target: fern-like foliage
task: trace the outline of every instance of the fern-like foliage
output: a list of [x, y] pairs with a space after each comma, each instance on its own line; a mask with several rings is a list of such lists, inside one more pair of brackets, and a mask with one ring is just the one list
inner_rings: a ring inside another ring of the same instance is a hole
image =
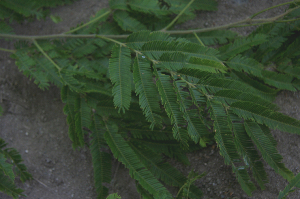
[[[250, 195], [256, 188], [253, 178], [263, 190], [268, 180], [262, 159], [284, 178], [292, 182], [294, 178], [293, 173], [282, 163], [282, 157], [276, 149], [276, 142], [269, 129], [276, 129], [300, 135], [300, 121], [278, 112], [278, 107], [272, 103], [278, 91], [283, 89], [295, 91], [300, 89], [300, 80], [298, 39], [300, 23], [296, 20], [289, 23], [277, 23], [260, 26], [255, 32], [246, 37], [237, 38], [235, 33], [228, 31], [217, 31], [172, 37], [164, 29], [174, 18], [173, 14], [180, 14], [175, 25], [193, 17], [196, 10], [216, 10], [216, 2], [207, 0], [195, 1], [187, 8], [189, 2], [185, 0], [163, 1], [110, 0], [110, 7], [113, 11], [111, 18], [106, 17], [107, 10], [102, 10], [86, 25], [80, 25], [72, 30], [73, 35], [63, 40], [34, 40], [33, 44], [21, 42], [16, 43], [16, 52], [12, 55], [21, 71], [32, 79], [42, 88], [46, 88], [52, 83], [61, 88], [61, 97], [65, 105], [64, 109], [69, 127], [69, 136], [73, 143], [73, 148], [89, 145], [92, 154], [96, 189], [99, 198], [107, 198], [108, 190], [103, 183], [110, 183], [111, 161], [111, 154], [128, 168], [130, 174], [136, 181], [137, 190], [143, 198], [172, 198], [172, 194], [165, 188], [164, 184], [178, 187], [180, 198], [201, 198], [202, 192], [192, 184], [199, 176], [195, 174], [186, 177], [163, 160], [164, 156], [176, 159], [186, 165], [190, 163], [185, 153], [192, 151], [199, 150], [209, 144], [216, 142], [225, 163], [231, 166], [243, 190]], [[95, 38], [72, 38], [82, 34], [96, 34]], [[106, 35], [118, 35], [129, 34], [128, 38], [114, 39]], [[3, 169], [11, 178], [10, 166], [4, 164]], [[284, 18], [288, 20], [295, 18], [297, 11]], [[85, 139], [90, 133], [92, 142], [86, 144]], [[216, 49], [202, 45], [223, 45]], [[111, 149], [111, 153], [106, 153], [107, 149]], [[114, 21], [109, 24], [108, 19]]]
[[[21, 158], [20, 154], [13, 148], [5, 148], [7, 145], [4, 140], [0, 138], [0, 191], [5, 193], [10, 196], [14, 198], [15, 199], [20, 197], [18, 196], [24, 196], [26, 195], [22, 194], [23, 190], [19, 188], [16, 187], [15, 182], [15, 178], [18, 177], [20, 178], [22, 182], [27, 181], [25, 180], [29, 180], [33, 177], [27, 172], [27, 169], [25, 165], [20, 162], [24, 161]], [[10, 163], [7, 163], [9, 159]]]

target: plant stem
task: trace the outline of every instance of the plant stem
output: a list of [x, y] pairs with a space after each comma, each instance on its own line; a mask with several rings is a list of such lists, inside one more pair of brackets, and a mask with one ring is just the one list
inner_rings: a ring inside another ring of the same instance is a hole
[[201, 46], [205, 46], [201, 40], [195, 32], [194, 31], [194, 35], [199, 42]]
[[194, 1], [195, 0], [191, 0], [185, 7], [182, 11], [181, 9], [181, 12], [172, 20], [170, 24], [169, 24], [164, 28], [160, 30], [160, 31], [164, 32], [172, 26], [178, 19], [185, 11], [189, 6], [190, 8], [190, 6]]
[[267, 11], [275, 8], [278, 7], [285, 5], [294, 3], [299, 2], [300, 2], [300, 1], [290, 1], [292, 2], [288, 2], [276, 5], [265, 9], [256, 13], [250, 17], [251, 19], [260, 14]]
[[8, 49], [2, 48], [0, 46], [0, 51], [8, 52], [13, 53], [15, 53], [17, 51]]
[[[296, 7], [294, 8], [289, 10], [282, 14], [278, 15], [274, 17], [263, 19], [253, 19], [249, 18], [236, 22], [225, 25], [217, 26], [218, 27], [205, 28], [190, 30], [179, 30], [163, 31], [172, 35], [188, 34], [191, 34], [203, 32], [207, 32], [215, 30], [225, 29], [237, 27], [239, 25], [247, 23], [249, 27], [250, 26], [254, 26], [258, 25], [271, 23], [276, 22], [276, 20], [299, 8], [300, 7]], [[47, 39], [68, 38], [100, 38], [112, 41], [116, 43], [118, 43], [118, 41], [113, 39], [123, 39], [128, 37], [130, 35], [107, 35], [85, 34], [80, 35], [68, 34], [56, 34], [52, 35], [34, 36], [10, 35], [12, 34], [0, 34], [0, 38], [6, 38], [24, 40], [34, 40]], [[281, 21], [277, 21], [280, 22], [291, 21], [293, 20], [283, 20]], [[297, 19], [292, 19], [295, 20]]]
[[60, 73], [61, 69], [53, 60], [52, 60], [40, 46], [34, 38], [33, 40], [32, 40], [34, 44], [41, 52], [53, 65], [57, 68]]
[[112, 13], [111, 12], [111, 10], [108, 11], [92, 20], [76, 28], [66, 32], [63, 34], [69, 34], [75, 32], [80, 29], [93, 23], [97, 21], [102, 18], [108, 14]]
[[[268, 24], [271, 22], [266, 22], [264, 23], [249, 24], [239, 25], [230, 27], [232, 28], [241, 27], [253, 26], [258, 25], [263, 25]], [[274, 21], [274, 23], [283, 23], [296, 21], [300, 20], [300, 18], [295, 18], [297, 19], [283, 20]]]
[[127, 46], [125, 44], [114, 39], [110, 38], [106, 36], [100, 35], [95, 35], [96, 38], [99, 38], [113, 42], [125, 47]]

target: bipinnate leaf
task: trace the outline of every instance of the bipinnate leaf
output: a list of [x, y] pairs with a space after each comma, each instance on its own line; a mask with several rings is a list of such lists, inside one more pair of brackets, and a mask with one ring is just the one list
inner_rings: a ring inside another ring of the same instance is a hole
[[285, 199], [287, 195], [291, 192], [296, 191], [292, 189], [295, 189], [295, 187], [300, 187], [300, 173], [298, 173], [290, 182], [285, 188], [284, 190], [279, 193], [278, 198], [279, 199]]
[[119, 108], [119, 113], [121, 109], [125, 114], [125, 110], [128, 110], [130, 105], [131, 95], [131, 77], [130, 66], [131, 62], [130, 55], [130, 50], [127, 48], [117, 44], [113, 47], [112, 54], [112, 55], [109, 61], [109, 68], [110, 78], [114, 86], [113, 85], [112, 93], [114, 97], [114, 105]]
[[267, 36], [263, 34], [256, 34], [255, 36], [251, 36], [244, 38], [236, 39], [234, 42], [221, 47], [219, 50], [221, 52], [219, 57], [221, 60], [225, 60], [232, 57], [236, 56], [236, 55], [245, 51], [251, 48], [256, 45], [258, 45], [267, 41]]
[[172, 196], [167, 190], [153, 175], [149, 170], [145, 169], [143, 164], [140, 161], [138, 157], [135, 153], [130, 146], [118, 132], [118, 128], [115, 124], [111, 123], [106, 123], [105, 121], [105, 125], [106, 131], [104, 137], [112, 152], [117, 159], [124, 164], [127, 169], [128, 167], [131, 177], [138, 181], [140, 185], [156, 198], [158, 199], [160, 198], [171, 199]]
[[186, 130], [182, 129], [181, 125], [185, 124], [182, 113], [180, 110], [179, 105], [175, 102], [177, 102], [177, 97], [174, 91], [175, 91], [171, 82], [170, 83], [171, 79], [170, 76], [162, 74], [162, 73], [155, 68], [154, 73], [156, 77], [156, 84], [160, 95], [162, 100], [162, 104], [164, 105], [166, 113], [171, 120], [173, 127], [173, 132], [174, 138], [180, 141], [183, 146], [187, 146], [187, 142], [188, 136]]
[[3, 153], [2, 154], [0, 150], [0, 172], [1, 172], [5, 173], [3, 174], [9, 177], [11, 181], [14, 181], [15, 177], [12, 167], [13, 167], [13, 165], [6, 162], [7, 159], [5, 157]]
[[245, 166], [236, 166], [235, 164], [241, 162], [239, 155], [237, 152], [237, 148], [234, 141], [231, 130], [229, 127], [230, 125], [226, 113], [222, 104], [214, 101], [208, 103], [210, 109], [210, 113], [214, 123], [215, 138], [219, 148], [220, 148], [220, 154], [224, 157], [225, 163], [231, 166], [233, 171], [236, 175], [238, 180], [241, 185], [242, 189], [249, 195], [256, 189], [255, 185], [251, 181], [248, 173], [246, 170]]
[[136, 59], [135, 57], [133, 72], [134, 81], [136, 89], [136, 94], [139, 95], [139, 103], [141, 108], [142, 108], [147, 121], [151, 122], [150, 128], [153, 129], [155, 125], [160, 126], [161, 126], [162, 120], [161, 122], [161, 118], [157, 113], [161, 112], [160, 111], [159, 102], [157, 96], [158, 96], [158, 92], [153, 81], [153, 74], [152, 74], [149, 61], [142, 57], [140, 59], [138, 55], [137, 55]]
[[106, 152], [102, 151], [102, 148], [106, 146], [104, 135], [103, 126], [104, 125], [101, 125], [102, 118], [99, 116], [95, 114], [93, 118], [93, 121], [90, 127], [91, 131], [93, 132], [91, 136], [92, 138], [90, 146], [91, 154], [92, 154], [92, 158], [94, 173], [95, 186], [97, 194], [98, 194], [97, 199], [103, 199], [108, 195], [108, 191], [109, 191], [107, 187], [103, 186], [103, 183], [110, 183], [111, 179], [111, 162], [112, 158], [110, 154]]
[[278, 112], [276, 112], [266, 107], [257, 104], [253, 102], [245, 102], [239, 101], [232, 104], [231, 103], [230, 109], [236, 114], [240, 117], [250, 120], [255, 121], [260, 124], [264, 124], [268, 126], [269, 128], [274, 129], [278, 129], [287, 132], [296, 134], [300, 134], [300, 121], [290, 117]]
[[282, 157], [278, 152], [274, 145], [270, 142], [270, 140], [262, 131], [262, 130], [258, 124], [252, 121], [247, 120], [244, 123], [247, 134], [249, 135], [260, 151], [264, 159], [275, 171], [277, 173], [289, 181], [294, 177], [293, 173], [288, 169], [286, 168], [282, 162], [281, 162], [283, 158]]
[[0, 191], [5, 193], [10, 196], [14, 198], [12, 199], [16, 199], [20, 197], [18, 196], [24, 196], [26, 195], [22, 194], [23, 190], [16, 187], [16, 185], [11, 181], [9, 177], [0, 172]]
[[245, 164], [249, 166], [251, 169], [253, 173], [253, 175], [255, 179], [263, 191], [265, 188], [265, 184], [269, 182], [267, 174], [265, 170], [262, 162], [260, 161], [261, 157], [258, 153], [251, 139], [248, 135], [240, 118], [233, 114], [230, 114], [230, 119], [232, 122], [232, 129], [234, 133], [234, 140], [236, 145], [239, 152], [243, 157]]
[[241, 71], [243, 71], [251, 74], [258, 77], [262, 77], [261, 71], [263, 70], [263, 66], [260, 63], [253, 59], [245, 57], [240, 56], [242, 55], [238, 55], [232, 59], [228, 62], [226, 62], [229, 67], [237, 71], [243, 72]]
[[80, 113], [77, 113], [79, 107], [78, 106], [78, 98], [80, 101], [80, 96], [76, 93], [72, 91], [67, 87], [69, 86], [64, 86], [61, 90], [61, 95], [62, 101], [67, 104], [63, 107], [64, 114], [68, 115], [67, 116], [67, 122], [69, 126], [68, 134], [72, 142], [72, 146], [74, 149], [76, 148], [84, 145], [84, 143], [82, 131], [81, 120]]
[[130, 31], [134, 32], [136, 31], [145, 30], [147, 29], [145, 25], [140, 22], [136, 19], [130, 16], [126, 11], [118, 10], [114, 12], [114, 18], [115, 20], [122, 29], [126, 31]]

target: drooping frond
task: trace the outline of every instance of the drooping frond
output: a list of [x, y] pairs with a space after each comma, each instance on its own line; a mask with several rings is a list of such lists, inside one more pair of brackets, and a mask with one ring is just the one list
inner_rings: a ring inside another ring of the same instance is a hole
[[183, 114], [184, 119], [187, 121], [188, 125], [187, 127], [189, 135], [194, 142], [197, 143], [200, 141], [200, 138], [209, 134], [208, 130], [205, 124], [204, 124], [202, 116], [198, 113], [196, 109], [193, 109], [189, 110], [189, 108], [193, 105], [191, 100], [188, 100], [188, 92], [183, 91], [184, 85], [185, 87], [185, 82], [183, 81], [178, 80], [173, 82], [175, 90], [177, 94], [177, 102], [178, 100], [180, 106], [180, 110]]
[[286, 179], [290, 181], [293, 177], [293, 173], [288, 169], [286, 168], [282, 162], [281, 162], [283, 158], [282, 157], [278, 152], [276, 148], [271, 143], [269, 138], [263, 133], [260, 127], [257, 123], [248, 120], [244, 122], [244, 123], [247, 134], [250, 136], [260, 151], [264, 159], [275, 171]]
[[162, 100], [162, 104], [164, 105], [166, 113], [167, 113], [173, 125], [173, 131], [175, 139], [179, 140], [182, 144], [186, 146], [187, 144], [187, 135], [185, 131], [181, 128], [181, 125], [184, 125], [185, 121], [184, 123], [183, 115], [179, 108], [178, 104], [176, 103], [177, 99], [177, 97], [175, 93], [174, 94], [174, 89], [172, 85], [172, 83], [170, 83], [171, 79], [168, 75], [163, 74], [155, 68], [154, 73], [156, 77], [156, 84], [158, 88], [158, 90]]
[[279, 71], [289, 75], [293, 77], [297, 77], [295, 78], [300, 79], [300, 69], [299, 65], [298, 67], [294, 65], [284, 64], [279, 65], [276, 69], [279, 70]]
[[13, 148], [8, 148], [3, 150], [3, 153], [7, 159], [9, 159], [15, 166], [15, 168], [14, 168], [16, 176], [19, 176], [22, 182], [26, 182], [24, 181], [32, 179], [31, 173], [30, 175], [27, 171], [26, 165], [20, 163], [24, 160], [22, 160], [21, 156], [17, 150]]
[[237, 71], [243, 72], [241, 71], [243, 71], [251, 74], [258, 77], [262, 77], [262, 75], [261, 73], [263, 69], [263, 67], [260, 63], [253, 59], [249, 58], [243, 57], [240, 55], [239, 55], [229, 60], [231, 61], [226, 62], [229, 67]]
[[261, 97], [271, 102], [273, 102], [275, 98], [277, 93], [278, 93], [279, 89], [273, 89], [262, 83], [251, 78], [247, 75], [241, 72], [234, 72], [230, 74], [233, 78], [238, 80], [242, 82], [255, 89], [255, 92], [258, 92]]
[[144, 25], [136, 19], [132, 17], [125, 11], [124, 11], [119, 10], [114, 12], [114, 19], [124, 31], [132, 31], [132, 32], [141, 30], [145, 30], [147, 29], [145, 25]]
[[267, 41], [267, 36], [262, 34], [256, 34], [255, 36], [246, 38], [237, 39], [233, 42], [235, 43], [228, 44], [218, 49], [221, 51], [219, 58], [220, 57], [221, 60], [225, 60], [232, 57], [236, 56], [236, 55], [245, 51], [249, 49], [253, 46], [258, 45]]
[[143, 188], [144, 188], [156, 198], [172, 198], [172, 196], [162, 184], [155, 178], [151, 172], [144, 168], [144, 165], [142, 164], [137, 156], [128, 143], [122, 138], [120, 134], [117, 133], [118, 130], [116, 125], [114, 124], [105, 123], [106, 128], [106, 132], [104, 136], [106, 141], [108, 144], [115, 157], [125, 165], [129, 170], [130, 175], [140, 183]]
[[232, 170], [236, 175], [238, 180], [241, 185], [242, 189], [249, 195], [256, 189], [255, 185], [251, 181], [248, 173], [246, 170], [245, 166], [235, 166], [235, 164], [240, 162], [240, 158], [237, 152], [237, 148], [234, 141], [231, 130], [229, 127], [230, 125], [223, 106], [222, 104], [214, 101], [208, 103], [210, 110], [211, 118], [213, 119], [214, 123], [215, 138], [219, 148], [220, 148], [220, 154], [224, 157], [225, 163], [232, 166]]
[[12, 182], [10, 178], [5, 175], [1, 172], [0, 173], [0, 191], [5, 193], [10, 196], [14, 198], [12, 199], [16, 199], [20, 197], [18, 196], [24, 196], [26, 195], [22, 194], [23, 190], [16, 187], [16, 185]]
[[276, 73], [276, 72], [264, 70], [265, 71], [262, 71], [263, 76], [263, 80], [265, 83], [280, 89], [284, 89], [292, 91], [296, 91], [293, 84], [292, 83], [293, 77], [288, 75]]
[[2, 149], [0, 152], [0, 173], [3, 172], [4, 174], [4, 175], [8, 176], [11, 181], [14, 181], [15, 177], [12, 167], [14, 166], [10, 164], [5, 161], [7, 160], [2, 152]]
[[16, 64], [19, 68], [19, 70], [23, 71], [23, 72], [27, 77], [34, 78], [34, 83], [38, 84], [38, 85], [41, 89], [48, 88], [49, 86], [49, 81], [46, 73], [45, 73], [40, 70], [35, 70], [36, 61], [32, 58], [27, 55], [26, 51], [23, 51], [21, 50], [12, 55], [13, 58], [17, 59]]
[[80, 143], [80, 146], [84, 146], [84, 136], [83, 138], [85, 131], [82, 129], [84, 128], [88, 128], [90, 125], [92, 120], [91, 119], [91, 110], [88, 106], [84, 98], [80, 97], [78, 97], [77, 99], [76, 97], [74, 109], [75, 111], [75, 131]]
[[278, 129], [287, 132], [298, 134], [300, 134], [300, 121], [290, 117], [278, 112], [276, 112], [266, 107], [257, 104], [253, 102], [243, 102], [239, 101], [232, 104], [231, 103], [230, 109], [236, 114], [240, 117], [250, 120], [255, 121], [260, 124], [264, 124], [268, 126], [269, 128], [274, 129]]
[[161, 122], [161, 117], [156, 113], [160, 112], [159, 102], [157, 96], [158, 96], [158, 92], [153, 81], [153, 77], [150, 66], [150, 62], [144, 59], [141, 59], [137, 56], [135, 59], [133, 69], [133, 75], [136, 88], [136, 94], [139, 95], [139, 103], [145, 114], [147, 121], [151, 122], [150, 128], [153, 129], [155, 125], [156, 125], [160, 126], [162, 121]]
[[166, 140], [164, 141], [171, 140], [175, 140], [172, 133], [172, 129], [170, 127], [166, 127], [164, 130], [157, 128], [151, 129], [150, 130], [148, 126], [132, 125], [127, 124], [127, 126], [123, 127], [122, 130], [129, 131], [133, 138], [140, 139], [162, 140]]
[[71, 140], [73, 142], [72, 145], [73, 148], [76, 148], [83, 145], [84, 143], [82, 132], [82, 131], [81, 127], [80, 129], [76, 128], [79, 126], [76, 123], [76, 111], [75, 106], [77, 98], [79, 97], [77, 93], [72, 92], [67, 86], [66, 86], [62, 88], [61, 93], [61, 97], [63, 102], [66, 103], [66, 104], [63, 110], [65, 112], [63, 113], [67, 115], [67, 122], [69, 126], [69, 128], [68, 133]]
[[187, 157], [185, 152], [189, 151], [188, 150], [184, 151], [181, 149], [181, 144], [179, 144], [176, 140], [162, 141], [158, 141], [143, 139], [144, 140], [138, 139], [132, 139], [132, 141], [135, 141], [141, 143], [157, 153], [162, 153], [167, 156], [171, 158], [175, 159], [181, 162], [186, 165], [190, 165], [190, 163]]
[[227, 102], [229, 105], [237, 101], [243, 101], [254, 102], [262, 106], [264, 106], [274, 110], [278, 110], [279, 109], [276, 104], [272, 103], [269, 101], [262, 98], [257, 95], [253, 95], [252, 93], [248, 92], [244, 92], [236, 90], [228, 89], [222, 89], [224, 90], [220, 90], [214, 94], [214, 97], [219, 100], [221, 101], [226, 100], [223, 102]]
[[243, 123], [241, 123], [241, 119], [239, 118], [235, 115], [231, 113], [230, 112], [229, 116], [232, 123], [232, 129], [234, 133], [234, 141], [240, 154], [242, 155], [244, 162], [247, 166], [249, 166], [253, 173], [253, 175], [255, 179], [263, 191], [265, 188], [265, 184], [269, 182], [267, 174], [265, 170], [262, 162], [260, 161], [261, 157], [258, 153], [251, 139], [247, 134], [245, 129]]
[[262, 93], [258, 90], [252, 87], [251, 87], [244, 83], [243, 82], [232, 79], [218, 78], [203, 78], [198, 82], [197, 83], [197, 87], [202, 90], [206, 92], [213, 93], [215, 93], [221, 90], [226, 89], [234, 90], [247, 93], [251, 93], [255, 95], [260, 96], [261, 94]]
[[112, 82], [114, 85], [112, 91], [112, 93], [114, 97], [114, 102], [115, 106], [119, 108], [119, 112], [121, 109], [124, 112], [129, 109], [131, 96], [131, 79], [130, 66], [131, 62], [130, 55], [130, 50], [127, 48], [116, 44], [113, 48], [112, 52], [112, 56], [110, 59], [109, 64], [109, 68], [110, 78]]
[[[169, 185], [179, 187], [183, 186], [187, 179], [177, 170], [168, 163], [163, 161], [161, 156], [145, 147], [141, 145], [140, 145], [136, 142], [135, 142], [131, 144], [131, 146], [139, 157], [142, 162], [149, 170], [155, 177], [161, 180], [165, 183]], [[194, 188], [190, 191], [197, 196], [199, 199], [202, 195], [202, 192], [198, 189], [195, 187], [197, 191], [196, 192]]]
[[92, 158], [94, 173], [95, 184], [96, 190], [98, 194], [98, 199], [102, 199], [106, 197], [108, 194], [108, 188], [102, 185], [104, 184], [101, 183], [110, 183], [111, 179], [111, 155], [101, 150], [101, 148], [105, 146], [104, 134], [104, 130], [100, 129], [104, 127], [100, 124], [100, 120], [99, 116], [95, 115], [94, 114], [93, 121], [91, 127], [92, 134], [92, 138], [90, 146], [91, 154], [92, 154]]
[[154, 199], [154, 198], [147, 190], [143, 188], [140, 184], [136, 183], [137, 192], [138, 192], [143, 199]]
[[152, 174], [157, 178], [161, 180], [165, 183], [172, 186], [180, 187], [184, 183], [186, 179], [185, 178], [178, 170], [173, 167], [168, 163], [163, 161], [162, 156], [149, 149], [149, 148], [135, 141], [130, 144], [130, 145], [135, 152], [137, 154], [141, 161]]
[[296, 187], [300, 187], [300, 174], [298, 173], [290, 182], [285, 188], [284, 190], [279, 193], [278, 198], [279, 199], [285, 199], [286, 196], [291, 192], [295, 191], [294, 188]]

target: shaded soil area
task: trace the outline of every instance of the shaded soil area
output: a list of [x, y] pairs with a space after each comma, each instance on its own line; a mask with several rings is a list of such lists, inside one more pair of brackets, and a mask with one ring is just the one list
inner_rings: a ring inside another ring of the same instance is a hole
[[[40, 90], [35, 84], [21, 73], [7, 53], [0, 51], [0, 104], [4, 109], [4, 113], [0, 120], [0, 137], [9, 143], [8, 147], [14, 147], [20, 152], [29, 171], [33, 176], [33, 180], [23, 184], [18, 182], [19, 186], [24, 189], [28, 199], [69, 199], [73, 198], [88, 199], [96, 198], [95, 189], [93, 183], [93, 171], [90, 151], [86, 148], [74, 151], [71, 146], [71, 142], [67, 135], [68, 128], [66, 122], [66, 117], [63, 113], [63, 104], [60, 99], [59, 90], [54, 86], [44, 91]], [[214, 145], [197, 152], [188, 155], [191, 162], [190, 166], [186, 167], [172, 160], [169, 161], [186, 175], [192, 170], [202, 173], [207, 171], [207, 176], [195, 182], [204, 192], [204, 198], [247, 198], [264, 199], [276, 198], [278, 194], [288, 184], [285, 180], [274, 172], [270, 167], [266, 167], [270, 180], [264, 191], [258, 190], [254, 192], [252, 197], [248, 197], [241, 189], [230, 167], [225, 165], [223, 159]], [[37, 35], [61, 33], [81, 22], [86, 22], [90, 16], [100, 9], [108, 6], [108, 1], [86, 0], [80, 0], [71, 5], [59, 7], [52, 10], [52, 14], [56, 14], [62, 18], [63, 22], [55, 25], [50, 19], [20, 24], [14, 24], [16, 34]], [[175, 27], [179, 29], [184, 29], [216, 26], [234, 22], [243, 19], [263, 9], [287, 1], [270, 1], [248, 0], [220, 1], [218, 12], [198, 12], [197, 18], [185, 24]], [[300, 157], [298, 153], [300, 146], [300, 136], [277, 131], [272, 131], [274, 136], [278, 142], [278, 149], [284, 159], [283, 161], [290, 170], [297, 174], [300, 169]], [[125, 199], [138, 199], [139, 196], [135, 189], [135, 182], [130, 177], [126, 168], [112, 159], [113, 165], [112, 181], [109, 187], [111, 193], [118, 192]], [[300, 92], [292, 92], [282, 91], [278, 96], [275, 102], [281, 108], [281, 112], [300, 120]], [[285, 11], [282, 7], [260, 15], [262, 18], [274, 16]], [[0, 47], [13, 49], [12, 43], [0, 39]], [[245, 35], [250, 33], [255, 27], [236, 29], [239, 33]], [[298, 190], [288, 196], [292, 199], [300, 198], [300, 192]], [[0, 199], [6, 199], [11, 198], [1, 193]]]

